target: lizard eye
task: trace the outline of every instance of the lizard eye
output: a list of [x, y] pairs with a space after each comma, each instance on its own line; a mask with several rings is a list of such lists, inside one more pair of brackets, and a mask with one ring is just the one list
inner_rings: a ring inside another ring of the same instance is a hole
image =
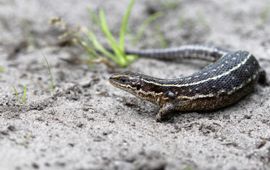
[[123, 77], [122, 76], [119, 80], [120, 83], [124, 84], [128, 82], [128, 79]]

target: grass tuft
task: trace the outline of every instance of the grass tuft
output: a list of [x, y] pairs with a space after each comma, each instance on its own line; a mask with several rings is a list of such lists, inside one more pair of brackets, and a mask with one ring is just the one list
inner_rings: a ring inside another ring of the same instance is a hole
[[101, 30], [104, 35], [107, 42], [109, 46], [110, 51], [102, 45], [98, 40], [95, 34], [91, 31], [85, 28], [83, 31], [87, 36], [87, 40], [83, 40], [80, 38], [78, 39], [78, 43], [84, 48], [90, 57], [90, 61], [91, 60], [99, 59], [101, 55], [109, 60], [113, 61], [116, 64], [121, 67], [125, 67], [132, 63], [137, 57], [133, 55], [126, 55], [125, 52], [125, 39], [126, 37], [129, 18], [133, 7], [135, 3], [135, 0], [131, 0], [124, 15], [122, 19], [121, 26], [119, 32], [119, 37], [115, 38], [109, 28], [104, 10], [99, 10], [99, 11], [98, 15], [91, 11], [89, 13], [91, 17], [92, 20], [100, 26]]
[[[94, 11], [90, 8], [88, 8], [89, 17], [91, 21], [92, 25], [89, 29], [84, 27], [72, 28], [67, 27], [66, 23], [60, 18], [56, 18], [52, 19], [50, 23], [56, 26], [65, 30], [64, 34], [59, 38], [63, 39], [67, 39], [80, 46], [84, 49], [88, 56], [88, 60], [84, 61], [90, 66], [97, 63], [101, 63], [105, 64], [110, 67], [118, 66], [121, 67], [126, 67], [136, 60], [139, 57], [135, 55], [127, 55], [125, 52], [126, 37], [129, 35], [131, 38], [132, 44], [137, 44], [142, 37], [147, 26], [158, 18], [164, 14], [159, 12], [149, 16], [142, 24], [139, 28], [135, 35], [128, 34], [128, 26], [129, 19], [136, 0], [130, 0], [126, 10], [122, 18], [120, 28], [118, 32], [118, 37], [115, 37], [111, 31], [108, 24], [106, 15], [103, 9], [100, 9], [98, 12]], [[105, 46], [98, 40], [96, 32], [96, 31], [100, 30], [102, 33], [107, 43], [107, 46]], [[162, 45], [166, 46], [165, 40], [159, 31], [160, 40]]]

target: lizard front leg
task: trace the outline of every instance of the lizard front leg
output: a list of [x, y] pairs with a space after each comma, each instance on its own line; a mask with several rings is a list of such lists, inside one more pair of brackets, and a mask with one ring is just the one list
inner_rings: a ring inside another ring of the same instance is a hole
[[156, 121], [160, 122], [165, 119], [167, 119], [169, 115], [170, 115], [176, 111], [176, 107], [175, 104], [171, 103], [167, 103], [163, 105], [160, 109], [157, 115], [156, 116]]

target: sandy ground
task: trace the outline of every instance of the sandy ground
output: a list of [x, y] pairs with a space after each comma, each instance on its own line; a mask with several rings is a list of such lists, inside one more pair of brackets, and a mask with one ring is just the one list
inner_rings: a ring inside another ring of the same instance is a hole
[[[88, 5], [93, 9], [100, 7], [105, 8], [108, 14], [109, 22], [114, 32], [118, 30], [121, 17], [128, 1], [124, 0], [118, 1], [92, 0], [82, 1], [68, 0], [64, 1], [56, 0], [0, 0], [0, 66], [4, 67], [4, 72], [0, 74], [0, 170], [49, 169], [68, 169], [77, 170], [110, 169], [133, 170], [142, 169], [160, 170], [164, 169], [169, 170], [183, 169], [187, 170], [200, 169], [270, 169], [270, 112], [269, 86], [264, 88], [259, 86], [255, 92], [234, 106], [212, 113], [195, 113], [179, 114], [167, 122], [157, 123], [154, 118], [158, 108], [131, 95], [112, 87], [108, 82], [108, 78], [112, 71], [104, 66], [98, 66], [90, 69], [85, 65], [73, 65], [65, 62], [60, 58], [79, 57], [82, 53], [77, 48], [60, 46], [57, 39], [58, 32], [47, 23], [52, 16], [60, 16], [71, 25], [79, 25], [92, 26], [87, 11]], [[231, 49], [242, 49], [250, 51], [256, 56], [262, 66], [270, 75], [270, 38], [270, 9], [269, 0], [225, 0], [221, 1], [207, 0], [198, 1], [194, 0], [170, 1], [142, 0], [137, 2], [134, 8], [131, 19], [132, 30], [136, 30], [148, 15], [154, 12], [163, 12], [164, 15], [148, 27], [142, 40], [136, 46], [128, 41], [129, 48], [148, 48], [170, 46], [177, 46], [194, 43], [211, 44]], [[141, 59], [126, 69], [160, 77], [176, 77], [180, 75], [188, 75], [200, 69], [207, 64], [198, 62], [172, 63]], [[50, 77], [43, 56], [47, 59], [51, 66], [51, 71], [57, 87], [53, 94], [50, 90]], [[21, 104], [23, 86], [27, 86], [27, 100], [25, 104]], [[14, 87], [19, 92], [18, 97], [14, 93]]]

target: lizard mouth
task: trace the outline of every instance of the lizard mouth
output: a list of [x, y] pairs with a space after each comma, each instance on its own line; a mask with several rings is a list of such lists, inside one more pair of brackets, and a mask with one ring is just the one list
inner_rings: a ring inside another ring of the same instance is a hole
[[116, 80], [115, 82], [115, 76], [113, 75], [109, 77], [109, 82], [113, 85], [115, 85]]

